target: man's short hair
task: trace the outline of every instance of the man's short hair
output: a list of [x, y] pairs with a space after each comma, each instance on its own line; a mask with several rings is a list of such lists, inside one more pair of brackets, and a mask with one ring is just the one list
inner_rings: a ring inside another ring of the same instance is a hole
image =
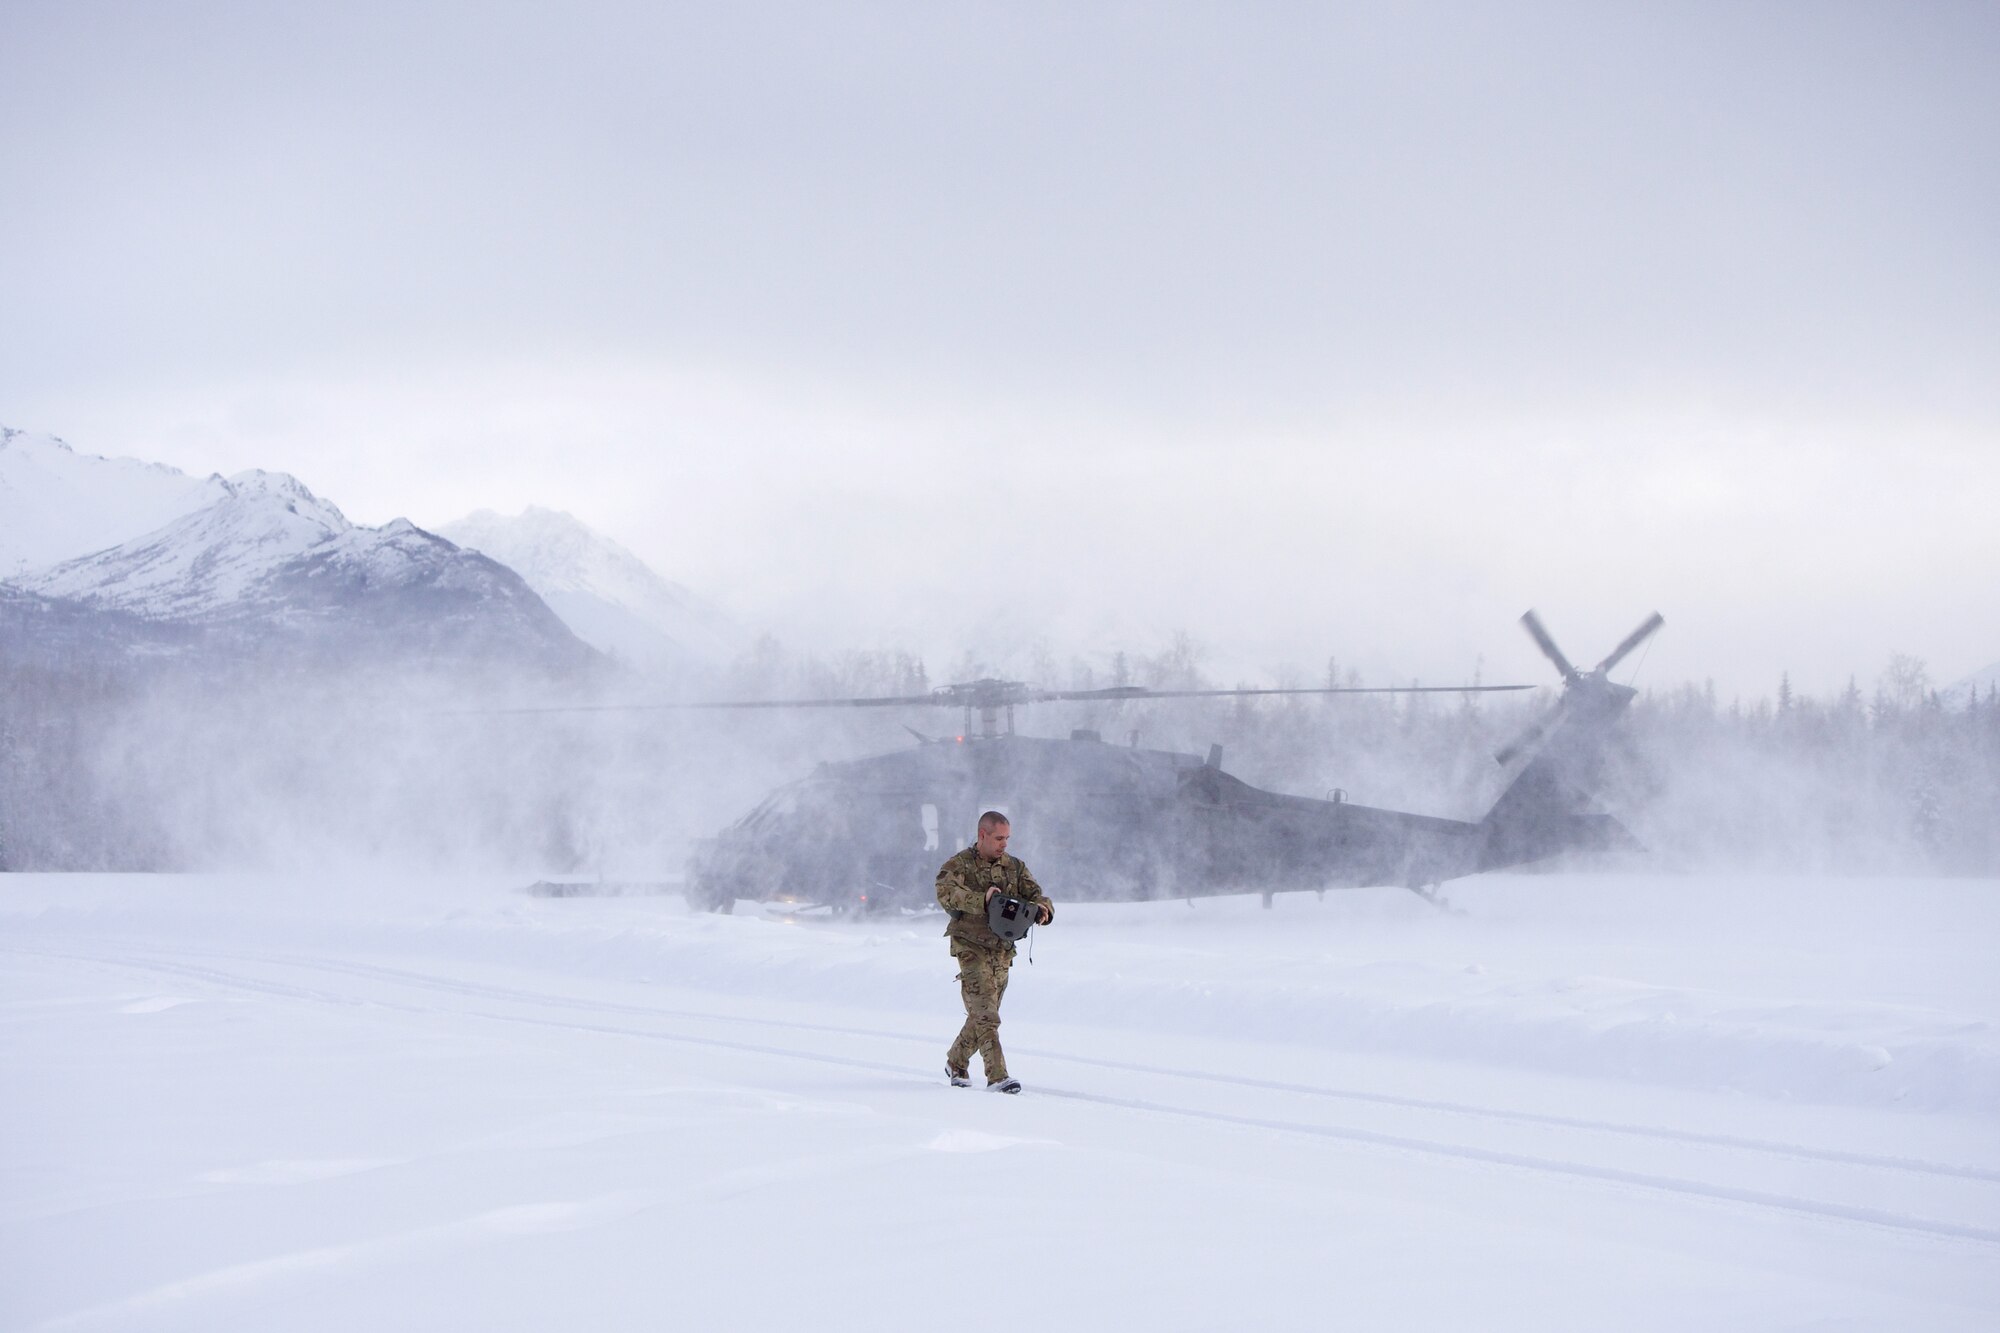
[[1005, 814], [994, 810], [988, 810], [979, 817], [978, 824], [979, 831], [983, 833], [1000, 826], [1010, 826], [1010, 821]]

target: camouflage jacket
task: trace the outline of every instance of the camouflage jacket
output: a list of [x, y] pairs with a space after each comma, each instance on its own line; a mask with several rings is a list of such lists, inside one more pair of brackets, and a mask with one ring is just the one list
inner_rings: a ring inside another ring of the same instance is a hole
[[1022, 861], [1004, 852], [997, 861], [986, 861], [979, 856], [976, 847], [968, 847], [945, 862], [936, 877], [936, 896], [940, 905], [952, 916], [944, 932], [952, 938], [952, 953], [956, 957], [961, 944], [1013, 954], [1015, 945], [995, 934], [986, 923], [986, 888], [997, 887], [1001, 892], [1049, 909], [1052, 920], [1053, 905]]

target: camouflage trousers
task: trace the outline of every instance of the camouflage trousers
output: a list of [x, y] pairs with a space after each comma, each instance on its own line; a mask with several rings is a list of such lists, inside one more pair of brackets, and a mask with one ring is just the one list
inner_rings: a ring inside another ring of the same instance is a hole
[[967, 1018], [947, 1054], [947, 1062], [953, 1069], [966, 1070], [974, 1050], [979, 1053], [988, 1083], [1007, 1078], [1008, 1074], [998, 1035], [1000, 1021], [999, 1008], [1007, 986], [1012, 959], [1007, 952], [960, 944], [957, 955], [962, 998]]

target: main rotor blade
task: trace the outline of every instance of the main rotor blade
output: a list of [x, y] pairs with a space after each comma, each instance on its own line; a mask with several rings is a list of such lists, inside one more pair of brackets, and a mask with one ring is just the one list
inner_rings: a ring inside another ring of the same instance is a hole
[[[910, 706], [983, 707], [989, 702], [976, 696], [942, 690], [931, 694], [900, 696], [750, 701], [737, 700], [611, 704], [556, 705], [456, 710], [481, 715], [695, 710], [856, 708]], [[1229, 689], [1166, 691], [1130, 686], [1088, 691], [1050, 691], [1032, 690], [996, 695], [989, 706], [1002, 707], [1050, 701], [1117, 701], [1136, 699], [1292, 695], [1376, 694], [1504, 692], [1538, 688], [1531, 685], [1470, 685], [1466, 686], [1358, 687], [1289, 689]]]
[[1556, 645], [1535, 611], [1531, 609], [1520, 618], [1528, 632], [1543, 652], [1557, 668], [1566, 683], [1573, 683], [1580, 678], [1580, 672], [1573, 666]]
[[925, 695], [837, 698], [807, 700], [729, 701], [703, 701], [650, 705], [656, 708], [711, 709], [761, 709], [844, 707], [883, 707], [913, 705], [934, 705], [945, 702], [930, 694]]
[[1085, 701], [1116, 701], [1132, 699], [1306, 695], [1385, 694], [1501, 692], [1535, 689], [1534, 685], [1466, 685], [1446, 686], [1304, 688], [1246, 688], [1191, 690], [1157, 690], [1133, 686], [1112, 687], [1088, 691], [1053, 691], [1037, 693], [1036, 700]]
[[504, 708], [461, 710], [469, 713], [488, 714], [519, 714], [689, 710], [694, 709], [765, 709], [875, 707], [939, 704], [940, 699], [925, 695], [796, 700], [742, 701], [709, 701], [531, 706]]
[[1664, 624], [1664, 617], [1656, 611], [1613, 650], [1595, 669], [1599, 674], [1606, 673]]

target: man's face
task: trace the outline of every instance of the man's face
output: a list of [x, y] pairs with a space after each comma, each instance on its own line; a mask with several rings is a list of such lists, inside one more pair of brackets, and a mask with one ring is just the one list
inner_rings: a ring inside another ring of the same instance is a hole
[[979, 828], [977, 836], [977, 852], [983, 859], [997, 860], [1006, 849], [1011, 832], [1010, 825], [1003, 823]]

